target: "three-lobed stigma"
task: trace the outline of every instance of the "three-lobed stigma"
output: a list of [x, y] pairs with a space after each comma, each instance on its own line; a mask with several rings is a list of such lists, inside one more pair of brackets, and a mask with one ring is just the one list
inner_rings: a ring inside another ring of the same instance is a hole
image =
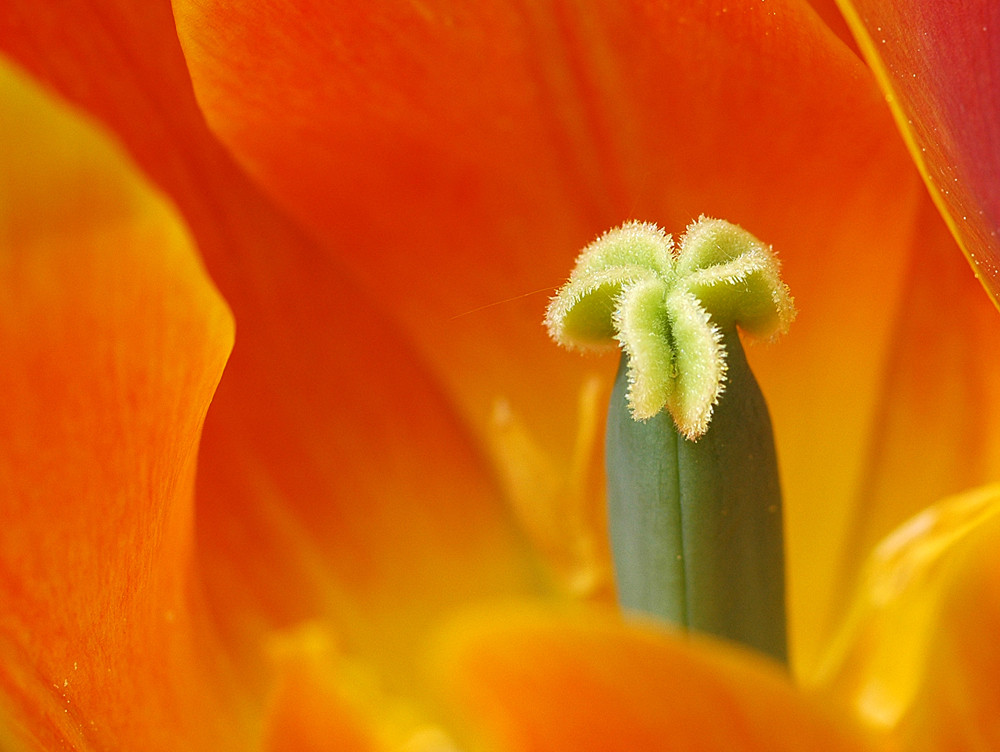
[[768, 338], [785, 331], [795, 315], [793, 301], [779, 274], [779, 264], [771, 249], [742, 228], [723, 220], [702, 217], [690, 225], [675, 248], [671, 237], [652, 224], [633, 221], [607, 232], [583, 250], [570, 277], [551, 302], [545, 320], [550, 334], [557, 343], [575, 349], [604, 349], [619, 344], [628, 358], [628, 402], [633, 419], [646, 421], [665, 408], [684, 437], [695, 441], [707, 431], [713, 410], [726, 384], [727, 361], [723, 332], [736, 326], [751, 336]]

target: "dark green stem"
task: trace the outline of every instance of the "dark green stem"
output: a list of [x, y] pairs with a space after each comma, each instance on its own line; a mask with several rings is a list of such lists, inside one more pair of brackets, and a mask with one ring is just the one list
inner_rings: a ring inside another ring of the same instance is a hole
[[611, 537], [619, 599], [624, 608], [657, 616], [693, 630], [731, 639], [787, 662], [782, 508], [776, 456], [769, 414], [763, 396], [747, 364], [736, 329], [725, 332], [728, 371], [726, 389], [715, 408], [708, 432], [694, 443], [679, 434], [669, 414], [664, 411], [644, 423], [632, 419], [627, 402], [626, 358], [623, 354], [609, 408], [607, 431], [607, 471]]

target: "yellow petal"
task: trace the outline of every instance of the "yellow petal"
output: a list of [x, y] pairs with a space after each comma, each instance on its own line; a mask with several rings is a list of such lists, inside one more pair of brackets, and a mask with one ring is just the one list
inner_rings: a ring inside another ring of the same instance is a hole
[[868, 562], [853, 608], [839, 638], [833, 643], [821, 682], [831, 691], [850, 702], [861, 717], [896, 734], [908, 749], [993, 749], [1000, 741], [1000, 723], [995, 712], [1000, 691], [1000, 657], [995, 639], [1000, 618], [1000, 581], [997, 576], [996, 552], [1000, 537], [1000, 486], [993, 485], [946, 500], [922, 512], [885, 539]]
[[[1000, 548], [1000, 521], [994, 516], [984, 521], [950, 554], [952, 573], [948, 587], [941, 600], [928, 650], [924, 681], [899, 731], [899, 735], [909, 747], [917, 752], [948, 750], [999, 749], [1000, 745], [1000, 648], [996, 635], [1000, 634], [1000, 576], [997, 564], [997, 552]], [[1000, 510], [1000, 488], [994, 487], [991, 492], [994, 515]]]

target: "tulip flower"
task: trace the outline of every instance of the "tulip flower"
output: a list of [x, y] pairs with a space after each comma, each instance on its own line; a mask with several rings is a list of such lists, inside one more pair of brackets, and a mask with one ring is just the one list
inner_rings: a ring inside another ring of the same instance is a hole
[[[0, 749], [142, 750], [973, 749], [999, 745], [997, 517], [1000, 501], [999, 367], [996, 70], [1000, 13], [984, 0], [951, 10], [925, 0], [842, 3], [800, 1], [544, 3], [262, 3], [9, 0], [0, 16], [0, 207], [0, 520]], [[778, 250], [799, 315], [784, 341], [747, 350], [771, 409], [785, 503], [790, 669], [730, 643], [619, 614], [610, 582], [599, 418], [614, 378], [615, 359], [569, 356], [549, 343], [541, 318], [579, 250], [605, 229], [635, 219], [680, 229], [702, 213], [737, 223]]]

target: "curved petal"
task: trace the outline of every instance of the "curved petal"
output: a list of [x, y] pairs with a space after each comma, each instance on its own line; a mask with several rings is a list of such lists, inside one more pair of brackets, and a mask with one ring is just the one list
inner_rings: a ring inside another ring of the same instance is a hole
[[0, 394], [0, 620], [0, 712], [32, 746], [48, 749], [243, 749], [251, 736], [229, 700], [225, 669], [217, 661], [191, 572], [194, 466], [202, 422], [232, 345], [233, 325], [228, 309], [206, 277], [187, 234], [171, 206], [144, 182], [120, 151], [88, 123], [54, 103], [4, 62], [0, 69], [0, 283]]
[[892, 338], [883, 367], [880, 402], [865, 447], [864, 475], [852, 502], [851, 521], [842, 549], [842, 578], [846, 585], [880, 541], [930, 503], [997, 478], [1000, 471], [1000, 398], [997, 376], [1000, 371], [1000, 349], [995, 346], [1000, 330], [1000, 316], [971, 273], [934, 208], [928, 203], [916, 228], [915, 241], [924, 251], [915, 255], [905, 276], [905, 291], [897, 309], [892, 312]]
[[[493, 407], [499, 400], [520, 418], [563, 475], [573, 470], [569, 421], [589, 366], [552, 349], [539, 325], [545, 305], [538, 294], [564, 279], [575, 252], [599, 232], [633, 215], [676, 229], [703, 212], [737, 222], [776, 248], [802, 314], [781, 347], [750, 352], [775, 418], [788, 503], [793, 639], [800, 665], [817, 652], [841, 562], [838, 553], [872, 469], [868, 453], [886, 394], [881, 372], [892, 346], [894, 315], [906, 301], [907, 268], [933, 280], [938, 243], [916, 237], [925, 196], [869, 71], [806, 7], [797, 2], [611, 3], [587, 4], [490, 2], [458, 7], [446, 1], [380, 3], [376, 10], [301, 2], [281, 4], [176, 0], [175, 18], [200, 102], [212, 127], [268, 192], [332, 248], [365, 287], [381, 297], [488, 446], [494, 443]], [[915, 383], [954, 369], [944, 350], [934, 350], [928, 361], [903, 363], [900, 372]], [[926, 461], [925, 448], [905, 443], [898, 451], [916, 466]], [[901, 413], [918, 407], [926, 398], [909, 393], [896, 402]], [[954, 460], [965, 445], [941, 443], [934, 448]], [[909, 500], [924, 506], [936, 497], [923, 490]], [[604, 360], [596, 366], [609, 381], [614, 364]], [[893, 504], [878, 494], [871, 504]]]
[[255, 189], [207, 130], [194, 101], [167, 4], [76, 0], [66, 3], [12, 2], [0, 21], [0, 43], [33, 73], [109, 122], [151, 176], [172, 195], [191, 226], [206, 264], [238, 319], [238, 343], [209, 415], [200, 456], [197, 545], [209, 602], [231, 645], [245, 648], [240, 661], [245, 681], [267, 683], [267, 663], [259, 654], [268, 629], [323, 615], [338, 623], [348, 649], [367, 656], [405, 684], [410, 642], [438, 610], [474, 597], [537, 589], [539, 582], [486, 465], [409, 344], [385, 318], [381, 293], [374, 303], [353, 286], [329, 249], [300, 230]]
[[628, 625], [605, 616], [535, 612], [522, 607], [478, 612], [453, 625], [434, 653], [434, 674], [446, 703], [497, 750], [527, 752], [622, 749], [762, 750], [815, 750], [825, 752], [867, 749], [867, 743], [846, 715], [835, 715], [801, 693], [777, 666], [720, 643], [694, 640], [642, 625]]
[[1000, 742], [1000, 727], [996, 712], [1000, 689], [1000, 660], [995, 639], [1000, 610], [996, 555], [1000, 532], [1000, 486], [994, 485], [948, 499], [921, 513], [884, 540], [868, 563], [847, 627], [833, 647], [823, 682], [828, 689], [849, 701], [862, 717], [897, 734], [906, 749], [992, 749]]
[[993, 0], [976, 0], [951, 7], [930, 0], [838, 0], [864, 54], [886, 92], [900, 128], [936, 202], [987, 290], [1000, 305], [1000, 170], [1000, 8]]
[[[190, 82], [179, 48], [168, 1], [152, 0], [139, 5], [128, 0], [80, 0], [52, 1], [10, 0], [0, 18], [0, 50], [37, 79], [58, 92], [64, 99], [97, 117], [116, 136], [135, 161], [173, 199], [203, 246], [207, 238], [232, 237], [233, 219], [213, 196], [223, 185], [239, 190], [239, 177], [205, 129], [203, 119], [194, 103]], [[252, 195], [243, 194], [243, 202], [252, 203]]]

